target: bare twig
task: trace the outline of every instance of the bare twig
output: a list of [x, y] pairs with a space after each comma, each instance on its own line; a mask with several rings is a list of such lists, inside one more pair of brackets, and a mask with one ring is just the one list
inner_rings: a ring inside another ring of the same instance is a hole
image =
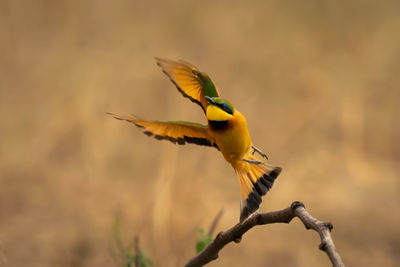
[[202, 266], [218, 258], [218, 253], [224, 246], [233, 241], [237, 243], [241, 241], [241, 237], [249, 230], [255, 226], [276, 223], [289, 223], [294, 217], [298, 217], [303, 223], [307, 229], [312, 229], [316, 231], [320, 234], [321, 242], [319, 248], [327, 253], [334, 267], [343, 267], [345, 266], [340, 256], [336, 250], [335, 246], [331, 237], [330, 232], [333, 228], [331, 223], [325, 223], [318, 220], [311, 216], [306, 210], [304, 206], [301, 202], [293, 202], [289, 208], [277, 211], [265, 213], [255, 213], [243, 222], [237, 224], [231, 228], [224, 232], [220, 232], [216, 237], [213, 242], [209, 244], [206, 248], [188, 262], [185, 266], [190, 267]]
[[208, 234], [210, 236], [212, 236], [218, 223], [221, 218], [223, 214], [223, 209], [221, 209], [214, 219], [210, 227]]
[[307, 229], [312, 229], [318, 232], [320, 236], [321, 242], [319, 247], [321, 250], [326, 252], [331, 261], [333, 266], [338, 267], [345, 266], [338, 252], [337, 251], [330, 233], [334, 226], [329, 222], [322, 222], [311, 216], [306, 210], [303, 204], [299, 202], [296, 202], [291, 205], [293, 206], [295, 205], [297, 206], [293, 209], [295, 214], [303, 223]]

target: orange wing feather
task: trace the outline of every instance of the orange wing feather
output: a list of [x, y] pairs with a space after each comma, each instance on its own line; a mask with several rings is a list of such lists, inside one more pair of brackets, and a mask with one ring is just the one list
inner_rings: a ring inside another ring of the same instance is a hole
[[[161, 67], [163, 71], [169, 78], [183, 95], [188, 98], [192, 101], [200, 105], [203, 109], [205, 111], [207, 107], [207, 103], [205, 97], [205, 92], [204, 75], [206, 74], [200, 72], [196, 67], [191, 64], [187, 62], [181, 61], [177, 62], [166, 59], [156, 58], [157, 62], [157, 65]], [[215, 88], [215, 94], [219, 94]]]
[[215, 142], [215, 139], [211, 137], [208, 133], [207, 126], [195, 123], [180, 121], [167, 122], [153, 121], [147, 121], [134, 118], [133, 117], [116, 115], [111, 113], [107, 113], [117, 119], [127, 121], [135, 124], [136, 126], [144, 129], [144, 133], [149, 136], [153, 136], [159, 140], [168, 140], [174, 143], [178, 144], [183, 145], [187, 143], [192, 143], [200, 145], [216, 147], [218, 150], [218, 147]]

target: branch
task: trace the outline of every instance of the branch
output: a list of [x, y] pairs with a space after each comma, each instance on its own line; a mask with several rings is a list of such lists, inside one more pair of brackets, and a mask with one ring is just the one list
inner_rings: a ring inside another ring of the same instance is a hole
[[255, 226], [276, 223], [289, 223], [294, 217], [298, 217], [303, 223], [307, 229], [312, 229], [318, 232], [321, 239], [321, 243], [319, 247], [322, 251], [326, 252], [334, 267], [343, 267], [345, 266], [340, 256], [336, 250], [335, 246], [331, 237], [330, 232], [333, 228], [332, 224], [319, 221], [310, 215], [306, 210], [303, 203], [297, 201], [292, 203], [290, 207], [282, 210], [264, 213], [255, 213], [247, 219], [241, 223], [240, 222], [231, 228], [224, 232], [220, 232], [216, 237], [213, 242], [209, 244], [206, 248], [188, 262], [185, 266], [188, 267], [193, 267], [202, 266], [218, 258], [219, 251], [230, 242], [240, 243], [242, 235]]
[[223, 209], [221, 209], [214, 219], [210, 227], [208, 234], [211, 237], [212, 236], [218, 223], [221, 218], [223, 214]]

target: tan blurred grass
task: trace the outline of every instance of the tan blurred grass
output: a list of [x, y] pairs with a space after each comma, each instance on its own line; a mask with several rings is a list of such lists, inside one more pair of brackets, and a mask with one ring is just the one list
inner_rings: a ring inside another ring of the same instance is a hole
[[[115, 214], [121, 212], [121, 232], [126, 243], [139, 233], [142, 245], [158, 266], [181, 266], [194, 252], [195, 228], [200, 225], [206, 227], [222, 206], [226, 210], [218, 230], [225, 229], [237, 221], [239, 209], [238, 187], [234, 173], [217, 151], [193, 146], [180, 147], [152, 140], [130, 125], [109, 118], [104, 113], [109, 111], [152, 119], [180, 119], [204, 122], [201, 110], [182, 97], [154, 65], [153, 56], [188, 60], [209, 74], [225, 96], [247, 117], [254, 143], [268, 153], [272, 162], [283, 167], [284, 171], [263, 203], [262, 211], [283, 208], [295, 200], [302, 200], [314, 216], [334, 223], [333, 237], [344, 260], [349, 266], [398, 266], [400, 261], [399, 196], [400, 123], [399, 119], [400, 19], [398, 1], [304, 1], [296, 3], [284, 1], [244, 2], [219, 1], [213, 2], [174, 1], [170, 2], [106, 1], [4, 1], [0, 2], [0, 172], [0, 266], [103, 266], [112, 264], [109, 248]], [[245, 236], [241, 244], [227, 247], [211, 266], [329, 266], [328, 258], [317, 250], [318, 238], [297, 222], [290, 225], [279, 225], [256, 229]]]

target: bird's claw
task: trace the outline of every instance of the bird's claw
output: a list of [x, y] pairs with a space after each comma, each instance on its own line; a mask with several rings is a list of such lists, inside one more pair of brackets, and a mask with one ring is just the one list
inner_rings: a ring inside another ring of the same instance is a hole
[[254, 146], [252, 146], [253, 151], [252, 154], [253, 156], [255, 153], [256, 151], [259, 155], [268, 160], [268, 156], [259, 149]]
[[256, 165], [260, 164], [264, 164], [264, 162], [253, 160], [246, 159], [244, 158], [243, 160], [249, 163], [254, 164], [258, 164]]

